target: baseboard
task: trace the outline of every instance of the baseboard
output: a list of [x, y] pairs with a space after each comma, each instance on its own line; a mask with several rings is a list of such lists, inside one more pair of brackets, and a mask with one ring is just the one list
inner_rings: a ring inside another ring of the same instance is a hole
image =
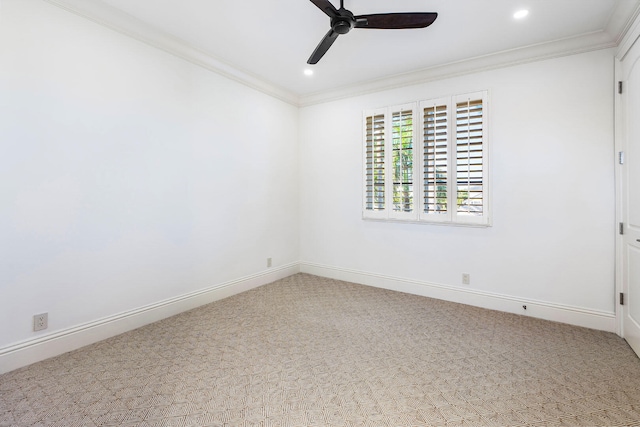
[[347, 269], [305, 262], [300, 262], [300, 272], [371, 286], [465, 304], [490, 309], [517, 314], [615, 333], [616, 329], [616, 320], [615, 313], [605, 312], [577, 307], [532, 300], [510, 296], [458, 288], [450, 286]]
[[[204, 289], [89, 323], [60, 331], [0, 349], [0, 374], [8, 372], [94, 343], [186, 311], [272, 282], [300, 272], [382, 288], [496, 310], [518, 314], [610, 332], [616, 332], [615, 313], [611, 313], [496, 294], [463, 289], [450, 286], [372, 273], [305, 262], [290, 264], [220, 284]], [[521, 306], [527, 305], [526, 312]]]
[[299, 263], [292, 263], [287, 265], [269, 269], [263, 272], [220, 284], [198, 291], [183, 295], [106, 318], [60, 331], [34, 339], [0, 349], [0, 374], [77, 349], [180, 313], [284, 278], [299, 272]]

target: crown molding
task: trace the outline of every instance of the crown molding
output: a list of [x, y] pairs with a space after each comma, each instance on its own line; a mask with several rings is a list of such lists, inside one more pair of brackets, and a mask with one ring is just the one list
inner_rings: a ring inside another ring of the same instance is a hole
[[620, 31], [618, 39], [618, 48], [616, 52], [616, 58], [620, 60], [624, 59], [624, 58], [633, 45], [640, 36], [640, 6], [636, 6], [628, 21], [625, 24], [623, 30]]
[[640, 11], [640, 2], [637, 0], [627, 0], [618, 2], [617, 6], [609, 18], [605, 30], [616, 42], [619, 45], [634, 23]]
[[48, 3], [73, 13], [218, 74], [295, 106], [302, 107], [408, 86], [485, 71], [608, 48], [617, 48], [616, 57], [621, 59], [640, 35], [640, 1], [621, 2], [610, 17], [604, 30], [573, 37], [500, 52], [373, 80], [358, 82], [335, 89], [300, 95], [273, 84], [255, 75], [237, 68], [190, 44], [100, 1], [72, 0], [43, 0]]
[[354, 84], [333, 90], [314, 93], [300, 97], [300, 106], [304, 107], [326, 102], [388, 90], [485, 71], [577, 54], [592, 51], [616, 47], [617, 43], [604, 31], [599, 31], [580, 36], [543, 43], [482, 56], [383, 78]]
[[134, 17], [104, 3], [97, 1], [75, 0], [43, 0], [48, 3], [75, 14], [144, 43], [159, 49], [199, 66], [295, 106], [299, 105], [299, 98], [297, 94], [272, 84], [252, 74], [232, 66], [204, 51], [193, 47], [186, 42], [148, 24]]

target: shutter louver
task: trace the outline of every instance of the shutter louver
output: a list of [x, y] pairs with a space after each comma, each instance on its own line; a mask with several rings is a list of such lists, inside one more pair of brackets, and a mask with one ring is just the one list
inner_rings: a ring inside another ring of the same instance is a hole
[[403, 110], [392, 113], [392, 169], [393, 173], [392, 206], [394, 212], [413, 212], [414, 208], [413, 161], [414, 152], [413, 141], [413, 110]]
[[424, 200], [423, 209], [424, 213], [446, 214], [448, 210], [448, 110], [447, 105], [434, 105], [423, 109], [424, 132], [423, 137], [423, 196]]
[[384, 113], [366, 117], [366, 183], [365, 206], [367, 210], [374, 211], [385, 211], [385, 118]]
[[456, 103], [456, 157], [455, 162], [456, 166], [457, 200], [457, 214], [468, 216], [484, 216], [484, 164], [483, 160], [484, 154], [484, 122], [483, 99], [475, 99]]

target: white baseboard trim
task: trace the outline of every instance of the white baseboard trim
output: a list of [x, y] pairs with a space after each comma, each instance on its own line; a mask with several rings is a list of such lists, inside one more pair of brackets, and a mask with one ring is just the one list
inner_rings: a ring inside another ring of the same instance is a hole
[[[606, 312], [509, 296], [460, 288], [444, 285], [341, 268], [306, 262], [300, 262], [300, 272], [376, 287], [413, 294], [505, 312], [513, 313], [548, 320], [589, 328], [616, 333], [616, 320], [615, 313]], [[526, 304], [526, 311], [522, 306]]]
[[172, 316], [227, 297], [276, 281], [299, 272], [298, 262], [282, 266], [271, 268], [263, 272], [237, 279], [194, 292], [176, 297], [126, 312], [49, 334], [0, 349], [0, 374], [8, 372], [85, 346]]
[[[8, 372], [94, 343], [224, 298], [258, 287], [300, 272], [428, 297], [517, 314], [616, 333], [615, 313], [606, 312], [497, 294], [465, 289], [444, 285], [306, 262], [293, 263], [241, 278], [153, 304], [26, 341], [0, 349], [0, 374]], [[521, 306], [527, 305], [526, 312]]]

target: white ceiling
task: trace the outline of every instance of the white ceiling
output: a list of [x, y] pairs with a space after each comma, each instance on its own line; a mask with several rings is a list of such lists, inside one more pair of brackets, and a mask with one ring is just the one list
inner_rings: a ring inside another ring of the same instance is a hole
[[[429, 78], [438, 69], [442, 75], [464, 71], [460, 64], [471, 63], [485, 67], [510, 62], [525, 61], [535, 57], [547, 57], [618, 45], [638, 11], [640, 0], [345, 0], [345, 7], [355, 14], [394, 12], [438, 12], [439, 16], [433, 25], [425, 29], [393, 30], [356, 29], [340, 37], [317, 65], [309, 67], [305, 62], [329, 28], [329, 18], [308, 0], [46, 0], [121, 30], [170, 51], [196, 49], [181, 55], [219, 70], [289, 99], [313, 99], [321, 94], [370, 85], [382, 86]], [[512, 13], [524, 7], [531, 12], [525, 20], [515, 20]], [[308, 67], [315, 73], [310, 78], [302, 73]], [[338, 8], [338, 0], [332, 0]]]

